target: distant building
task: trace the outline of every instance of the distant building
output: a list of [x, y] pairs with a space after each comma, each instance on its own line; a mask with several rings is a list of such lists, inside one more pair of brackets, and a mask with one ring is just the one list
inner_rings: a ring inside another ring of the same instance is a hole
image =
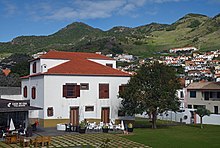
[[212, 113], [217, 114], [219, 113], [220, 103], [220, 82], [193, 82], [195, 83], [191, 83], [187, 88], [187, 107], [190, 109], [196, 109], [201, 106], [203, 106], [207, 109], [211, 111]]
[[181, 48], [173, 48], [169, 50], [171, 54], [172, 53], [184, 52], [185, 53], [186, 52], [191, 53], [193, 51], [199, 50], [197, 48], [193, 47], [183, 47]]

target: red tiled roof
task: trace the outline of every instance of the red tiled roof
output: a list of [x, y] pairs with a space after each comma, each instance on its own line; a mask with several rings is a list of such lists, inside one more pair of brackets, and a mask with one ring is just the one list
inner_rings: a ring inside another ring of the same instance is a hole
[[42, 59], [69, 59], [69, 60], [77, 58], [84, 59], [95, 59], [110, 60], [114, 60], [110, 58], [100, 54], [91, 53], [77, 52], [70, 52], [54, 51], [49, 51], [48, 53], [40, 56], [39, 58]]
[[[85, 75], [104, 76], [124, 76], [128, 77], [132, 75], [129, 74], [121, 71], [104, 65], [88, 60], [89, 59], [95, 59], [110, 60], [114, 60], [103, 55], [91, 53], [71, 52], [65, 52], [51, 51], [46, 54], [39, 57], [39, 58], [48, 59], [65, 59], [69, 60], [69, 61], [51, 68], [46, 72], [45, 73], [41, 73], [40, 75], [44, 74], [66, 75]], [[35, 75], [37, 74], [23, 77], [21, 78], [26, 78], [34, 76], [37, 76]]]

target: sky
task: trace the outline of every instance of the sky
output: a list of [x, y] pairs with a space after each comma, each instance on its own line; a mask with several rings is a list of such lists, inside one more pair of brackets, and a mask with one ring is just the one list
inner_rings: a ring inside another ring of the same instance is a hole
[[35, 35], [49, 35], [54, 33], [71, 23], [76, 22], [82, 22], [99, 29], [108, 30], [116, 26], [120, 26], [135, 27], [148, 24], [153, 22], [160, 23], [170, 24], [176, 21], [180, 18], [189, 13], [197, 13], [206, 15], [212, 17], [220, 13], [220, 0], [0, 0], [0, 42], [7, 42], [18, 36]]

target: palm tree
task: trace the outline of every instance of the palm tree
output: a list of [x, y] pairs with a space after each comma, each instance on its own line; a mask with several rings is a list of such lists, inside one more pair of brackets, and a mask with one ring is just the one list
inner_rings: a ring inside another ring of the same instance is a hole
[[202, 118], [207, 115], [208, 117], [210, 115], [210, 111], [208, 110], [204, 107], [198, 107], [196, 111], [194, 112], [200, 116], [200, 126], [201, 130], [203, 127]]

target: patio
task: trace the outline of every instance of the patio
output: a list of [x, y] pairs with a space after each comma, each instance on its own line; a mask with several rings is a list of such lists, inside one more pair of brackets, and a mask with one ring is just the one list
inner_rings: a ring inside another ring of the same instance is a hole
[[[38, 129], [38, 131], [36, 132], [34, 132], [33, 137], [40, 136], [50, 136], [52, 137], [50, 146], [48, 147], [99, 147], [106, 142], [103, 141], [106, 141], [108, 139], [110, 140], [108, 144], [109, 147], [122, 147], [120, 148], [127, 147], [132, 147], [141, 148], [148, 147], [143, 144], [137, 143], [120, 136], [117, 134], [113, 133], [105, 134], [98, 132], [88, 132], [85, 134], [81, 134], [74, 132], [70, 132], [58, 131], [54, 128], [48, 128], [44, 129]], [[3, 142], [0, 142], [0, 147], [3, 148], [20, 148], [20, 144], [19, 143], [15, 144], [7, 144]]]

